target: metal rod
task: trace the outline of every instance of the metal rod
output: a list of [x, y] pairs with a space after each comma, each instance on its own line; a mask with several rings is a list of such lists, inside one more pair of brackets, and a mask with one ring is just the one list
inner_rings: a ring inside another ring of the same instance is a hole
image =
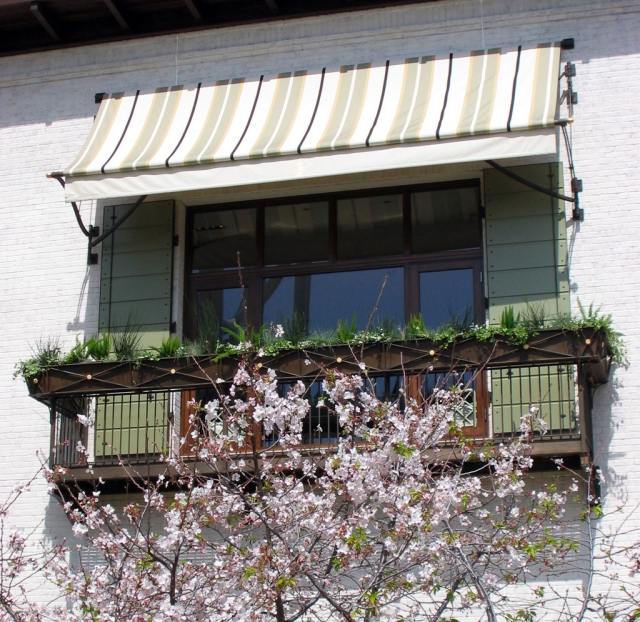
[[[82, 221], [78, 206], [76, 202], [70, 201], [78, 224], [82, 232], [86, 237], [90, 238], [91, 236], [90, 231], [86, 227]], [[63, 188], [65, 188], [66, 184], [62, 173], [51, 173], [46, 176], [55, 180], [56, 179], [60, 183]]]
[[93, 248], [103, 240], [108, 237], [112, 234], [133, 214], [143, 201], [146, 199], [147, 195], [141, 195], [136, 201], [127, 212], [116, 221], [110, 229], [106, 231], [102, 234], [91, 240], [90, 247]]
[[552, 197], [555, 198], [573, 203], [575, 203], [575, 197], [571, 197], [546, 188], [515, 173], [511, 170], [503, 166], [492, 160], [485, 160], [488, 164], [500, 172], [518, 182], [532, 189]]

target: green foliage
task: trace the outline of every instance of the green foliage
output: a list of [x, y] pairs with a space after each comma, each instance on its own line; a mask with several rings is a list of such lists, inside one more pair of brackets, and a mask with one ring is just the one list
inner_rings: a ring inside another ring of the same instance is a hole
[[138, 328], [129, 324], [127, 324], [122, 330], [111, 335], [111, 339], [114, 355], [119, 360], [131, 360], [135, 359], [140, 349], [141, 336]]
[[527, 304], [526, 310], [520, 317], [518, 324], [527, 329], [533, 331], [544, 328], [547, 322], [546, 313], [543, 304]]
[[86, 343], [82, 342], [76, 341], [76, 345], [64, 356], [62, 362], [65, 364], [69, 364], [78, 363], [84, 361], [88, 358]]
[[514, 310], [512, 306], [508, 306], [503, 309], [501, 316], [500, 323], [501, 328], [510, 330], [515, 329], [518, 325], [520, 321], [520, 314], [515, 314]]
[[163, 339], [160, 346], [151, 348], [152, 351], [156, 353], [159, 358], [174, 358], [183, 355], [186, 349], [182, 344], [180, 338], [174, 335], [171, 335]]
[[353, 342], [357, 332], [357, 325], [355, 317], [350, 320], [339, 320], [335, 332], [335, 337], [336, 343], [347, 344]]
[[105, 333], [89, 339], [85, 343], [87, 354], [89, 357], [97, 361], [108, 360], [111, 349], [111, 339], [110, 335]]
[[505, 621], [509, 622], [534, 622], [536, 618], [535, 611], [530, 609], [520, 609], [513, 613], [506, 613]]
[[613, 320], [611, 314], [601, 314], [600, 309], [592, 304], [586, 309], [578, 299], [578, 305], [580, 314], [579, 318], [572, 317], [567, 315], [559, 317], [548, 324], [550, 328], [555, 328], [575, 332], [579, 332], [585, 329], [591, 329], [602, 332], [607, 340], [609, 352], [613, 361], [618, 364], [626, 366], [628, 363], [627, 355], [622, 333], [616, 330], [613, 325]]
[[275, 586], [277, 591], [282, 591], [286, 589], [295, 587], [296, 583], [296, 578], [284, 575], [280, 576], [276, 579]]
[[221, 328], [221, 332], [228, 337], [231, 342], [235, 344], [239, 344], [250, 343], [252, 340], [248, 330], [243, 326], [234, 320], [230, 326], [225, 326]]
[[304, 314], [296, 311], [290, 318], [285, 319], [282, 323], [284, 334], [284, 339], [294, 345], [297, 345], [306, 339], [308, 335], [307, 320]]
[[21, 376], [26, 379], [33, 378], [40, 374], [42, 370], [58, 364], [62, 362], [62, 352], [59, 339], [55, 338], [37, 340], [32, 349], [32, 356], [16, 365], [14, 372], [14, 377]]
[[427, 336], [428, 332], [421, 314], [412, 314], [405, 328], [404, 336], [407, 340], [424, 338]]
[[[208, 332], [207, 338], [201, 331], [195, 340], [182, 344], [177, 336], [166, 337], [160, 346], [151, 348], [153, 358], [167, 358], [181, 356], [215, 355], [217, 360], [252, 351], [271, 356], [283, 351], [297, 348], [303, 350], [341, 345], [358, 345], [370, 343], [389, 343], [399, 340], [420, 339], [430, 341], [438, 347], [447, 347], [458, 341], [469, 339], [485, 342], [500, 340], [517, 345], [524, 345], [543, 328], [561, 330], [579, 334], [587, 329], [601, 332], [605, 337], [613, 361], [626, 365], [626, 356], [621, 334], [614, 329], [611, 315], [603, 315], [591, 306], [586, 309], [580, 305], [581, 317], [561, 316], [557, 318], [546, 318], [542, 308], [529, 307], [525, 314], [516, 314], [512, 307], [504, 308], [500, 325], [458, 326], [452, 322], [434, 331], [427, 329], [421, 315], [412, 315], [403, 331], [390, 321], [384, 321], [366, 331], [358, 331], [355, 318], [339, 321], [335, 331], [307, 334], [304, 318], [294, 316], [284, 327], [284, 336], [276, 337], [273, 327], [262, 326], [255, 330], [248, 329], [235, 321], [220, 330], [227, 338], [221, 341], [217, 333]], [[33, 356], [17, 364], [14, 375], [29, 379], [35, 377], [47, 368], [61, 363], [68, 364], [90, 359], [98, 361], [108, 360], [112, 350], [118, 359], [130, 360], [150, 357], [150, 351], [142, 352], [138, 348], [140, 339], [137, 329], [126, 329], [114, 335], [103, 334], [75, 345], [63, 358], [58, 340], [41, 341], [36, 344]]]
[[59, 363], [61, 359], [61, 347], [58, 338], [49, 338], [47, 339], [39, 340], [35, 345], [33, 350], [35, 360], [43, 367], [54, 365]]
[[403, 458], [409, 458], [415, 453], [415, 449], [406, 445], [402, 442], [398, 442], [393, 445], [393, 449], [397, 455]]
[[346, 544], [352, 549], [356, 552], [361, 552], [366, 544], [367, 540], [367, 534], [365, 529], [361, 527], [355, 527], [352, 532], [346, 539]]
[[254, 567], [252, 566], [248, 566], [243, 570], [242, 577], [244, 581], [249, 580], [258, 574], [258, 570]]

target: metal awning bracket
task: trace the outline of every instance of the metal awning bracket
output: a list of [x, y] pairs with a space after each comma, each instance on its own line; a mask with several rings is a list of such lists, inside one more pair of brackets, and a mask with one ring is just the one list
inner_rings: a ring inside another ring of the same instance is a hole
[[[96, 265], [98, 262], [98, 254], [92, 251], [98, 244], [111, 235], [132, 215], [142, 202], [146, 199], [147, 195], [141, 195], [130, 208], [127, 212], [120, 217], [112, 226], [112, 227], [101, 235], [99, 227], [92, 225], [87, 226], [83, 223], [77, 203], [71, 200], [71, 203], [77, 222], [83, 234], [88, 238], [87, 265]], [[64, 178], [64, 174], [60, 172], [53, 172], [46, 175], [49, 178], [56, 179], [64, 189], [66, 184]]]

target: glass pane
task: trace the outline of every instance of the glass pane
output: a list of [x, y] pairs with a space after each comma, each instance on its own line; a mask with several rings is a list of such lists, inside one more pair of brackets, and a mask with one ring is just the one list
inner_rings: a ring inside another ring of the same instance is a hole
[[420, 308], [426, 327], [435, 329], [447, 324], [463, 327], [473, 324], [475, 319], [474, 304], [473, 269], [464, 269], [424, 272], [420, 273]]
[[245, 325], [245, 291], [242, 287], [225, 289], [198, 291], [196, 295], [196, 304], [194, 321], [195, 339], [206, 340], [212, 343], [219, 339], [227, 340], [230, 336], [222, 328], [232, 328], [235, 323]]
[[239, 261], [242, 266], [256, 265], [257, 261], [256, 234], [256, 209], [240, 209], [238, 210], [224, 210], [204, 212], [199, 212], [194, 215], [192, 237], [192, 268], [194, 272], [201, 270], [226, 268], [231, 269], [237, 268]]
[[[263, 293], [263, 323], [282, 323], [286, 334], [294, 331], [297, 336], [314, 332], [334, 330], [340, 320], [355, 324], [357, 331], [366, 328], [371, 315], [371, 327], [386, 325], [399, 326], [404, 323], [404, 288], [402, 268], [381, 268], [381, 269], [319, 274], [265, 279]], [[381, 296], [376, 309], [376, 303], [382, 290]]]
[[338, 200], [337, 205], [337, 254], [339, 258], [343, 259], [402, 254], [403, 247], [402, 195], [387, 195], [381, 196], [366, 197]]
[[412, 249], [414, 253], [422, 253], [465, 248], [479, 247], [481, 243], [479, 204], [477, 188], [460, 188], [426, 192], [412, 193], [411, 198], [412, 228]]
[[476, 425], [476, 387], [475, 372], [467, 371], [463, 372], [433, 372], [426, 375], [423, 385], [423, 395], [427, 397], [431, 396], [436, 389], [453, 390], [458, 391], [461, 398], [460, 402], [455, 405], [453, 410], [454, 422], [461, 427], [472, 427]]
[[265, 261], [266, 265], [324, 260], [328, 258], [329, 237], [328, 232], [328, 202], [310, 202], [290, 205], [269, 206], [265, 208]]

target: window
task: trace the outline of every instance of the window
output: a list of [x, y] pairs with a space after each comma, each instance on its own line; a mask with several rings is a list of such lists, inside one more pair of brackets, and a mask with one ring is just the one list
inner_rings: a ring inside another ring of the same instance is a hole
[[466, 325], [483, 320], [481, 284], [481, 228], [478, 185], [474, 180], [451, 184], [377, 190], [330, 195], [194, 208], [189, 213], [189, 247], [187, 269], [186, 333], [193, 338], [222, 336], [231, 324], [281, 324], [290, 336], [333, 331], [341, 320], [358, 329], [403, 326], [412, 315], [421, 314], [427, 327], [436, 328], [446, 324]]

